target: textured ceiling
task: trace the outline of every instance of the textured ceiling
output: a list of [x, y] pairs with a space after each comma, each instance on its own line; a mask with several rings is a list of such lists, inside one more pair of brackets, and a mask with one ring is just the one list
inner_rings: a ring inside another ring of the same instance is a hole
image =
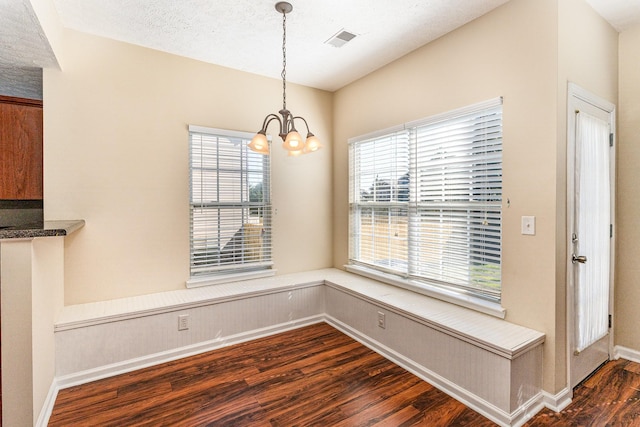
[[39, 23], [28, 0], [0, 0], [0, 67], [31, 68], [41, 68], [57, 66], [57, 62]]
[[[287, 19], [287, 81], [333, 91], [345, 85], [503, 4], [508, 0], [292, 0], [294, 9]], [[282, 24], [280, 15], [274, 9], [274, 0], [53, 0], [64, 26], [80, 31], [94, 34], [269, 77], [279, 78], [282, 66], [281, 61]], [[28, 0], [0, 0], [0, 78], [5, 79], [7, 69], [30, 69], [57, 66], [56, 61]], [[585, 0], [620, 32], [640, 22], [640, 0]], [[323, 43], [342, 29], [357, 34], [356, 38], [340, 49]]]
[[29, 0], [0, 0], [0, 94], [27, 98], [42, 99], [42, 68], [57, 66], [57, 62], [32, 8]]
[[[313, 87], [334, 90], [384, 65], [503, 4], [506, 0], [292, 0], [293, 10], [287, 17], [287, 80]], [[275, 0], [158, 0], [150, 1], [128, 0], [54, 0], [63, 24], [70, 28], [265, 76], [278, 77], [281, 71], [282, 16], [274, 8]], [[343, 28], [358, 36], [342, 48], [331, 47], [324, 42]]]

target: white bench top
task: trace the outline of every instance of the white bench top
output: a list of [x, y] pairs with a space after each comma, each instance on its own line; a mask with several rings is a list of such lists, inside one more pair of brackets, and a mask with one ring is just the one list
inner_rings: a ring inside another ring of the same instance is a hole
[[55, 325], [55, 330], [60, 331], [137, 317], [174, 311], [217, 303], [311, 286], [328, 286], [357, 296], [476, 345], [508, 358], [514, 358], [531, 348], [544, 342], [545, 337], [543, 333], [485, 314], [371, 279], [337, 269], [330, 268], [197, 288], [178, 290], [105, 301], [74, 305], [64, 307]]

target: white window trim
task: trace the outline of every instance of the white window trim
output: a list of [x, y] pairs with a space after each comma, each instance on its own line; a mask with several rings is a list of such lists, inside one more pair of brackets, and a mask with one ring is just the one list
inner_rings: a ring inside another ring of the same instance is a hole
[[188, 131], [191, 132], [209, 134], [213, 135], [217, 135], [224, 134], [225, 136], [250, 140], [256, 135], [249, 132], [237, 131], [216, 128], [212, 128], [194, 125], [188, 125]]
[[[263, 269], [251, 271], [243, 271], [225, 274], [209, 275], [195, 276], [191, 276], [185, 282], [186, 288], [194, 288], [241, 281], [276, 276], [277, 270], [273, 268], [267, 269]], [[188, 125], [188, 132], [201, 133], [205, 134], [218, 135], [222, 134], [229, 137], [251, 140], [255, 134], [248, 132], [230, 130], [217, 128], [213, 128], [195, 125]], [[274, 261], [264, 263], [265, 266], [274, 266]], [[271, 142], [271, 136], [267, 135], [269, 143]], [[231, 270], [234, 266], [229, 266]]]
[[215, 276], [210, 276], [192, 277], [186, 281], [186, 288], [193, 288], [241, 281], [269, 277], [276, 275], [277, 270], [273, 269], [269, 269], [267, 270], [261, 270], [244, 272]]
[[[416, 281], [398, 274], [384, 272], [382, 269], [376, 269], [355, 263], [343, 265], [347, 271], [356, 274], [415, 292], [427, 296], [477, 311], [503, 319], [506, 317], [506, 309], [502, 307], [501, 301], [490, 301], [475, 295], [467, 294], [461, 290], [451, 290], [438, 286], [430, 285], [426, 280]], [[386, 129], [376, 131], [348, 139], [349, 145], [356, 142], [419, 126], [427, 122], [446, 120], [457, 116], [462, 111], [489, 108], [498, 103], [503, 104], [503, 98], [499, 97], [470, 105], [465, 107], [429, 117], [408, 122], [402, 125], [393, 126]], [[502, 293], [502, 282], [501, 284], [501, 295]]]

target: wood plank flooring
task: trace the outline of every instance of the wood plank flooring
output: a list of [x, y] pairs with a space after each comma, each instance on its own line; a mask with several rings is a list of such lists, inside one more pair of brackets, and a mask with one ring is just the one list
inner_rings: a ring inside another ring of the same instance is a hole
[[459, 425], [494, 426], [490, 421], [354, 340], [326, 324], [323, 323], [256, 340], [60, 391], [49, 424], [53, 426], [329, 426], [394, 426], [426, 423], [435, 426]]
[[[362, 426], [495, 426], [492, 422], [369, 349], [326, 324], [322, 323], [94, 382], [59, 391], [49, 426]], [[640, 420], [640, 368], [638, 364], [621, 361], [608, 363], [601, 377], [593, 377], [584, 385], [584, 393], [577, 393], [574, 403], [559, 415], [545, 410], [529, 422], [526, 426], [631, 426]], [[618, 403], [607, 403], [600, 393], [606, 393]], [[609, 375], [623, 375], [620, 380], [604, 381]], [[595, 399], [588, 396], [591, 391], [599, 394]], [[592, 420], [604, 421], [595, 425]], [[615, 408], [617, 415], [610, 413]]]
[[640, 364], [621, 359], [607, 363], [592, 376], [575, 389], [572, 403], [565, 409], [558, 414], [546, 408], [540, 412], [524, 426], [529, 427], [563, 426], [590, 426], [625, 427], [640, 426]]

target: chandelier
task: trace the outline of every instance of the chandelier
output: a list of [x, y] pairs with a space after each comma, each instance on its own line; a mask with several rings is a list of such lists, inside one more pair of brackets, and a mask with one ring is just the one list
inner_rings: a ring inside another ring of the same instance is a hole
[[[283, 106], [279, 113], [281, 117], [273, 113], [266, 116], [263, 122], [262, 127], [253, 138], [248, 146], [252, 151], [262, 154], [269, 155], [269, 149], [266, 134], [267, 128], [272, 121], [277, 120], [280, 126], [279, 135], [283, 141], [282, 147], [287, 150], [289, 156], [296, 156], [316, 151], [322, 147], [319, 140], [314, 134], [309, 131], [309, 127], [306, 120], [300, 116], [295, 116], [286, 108], [286, 15], [294, 9], [291, 4], [287, 2], [279, 2], [275, 4], [275, 8], [283, 17], [283, 39], [282, 46], [283, 62], [282, 60], [283, 67], [281, 75], [283, 84]], [[304, 122], [307, 132], [306, 140], [304, 140], [298, 132], [295, 126], [295, 120]]]

